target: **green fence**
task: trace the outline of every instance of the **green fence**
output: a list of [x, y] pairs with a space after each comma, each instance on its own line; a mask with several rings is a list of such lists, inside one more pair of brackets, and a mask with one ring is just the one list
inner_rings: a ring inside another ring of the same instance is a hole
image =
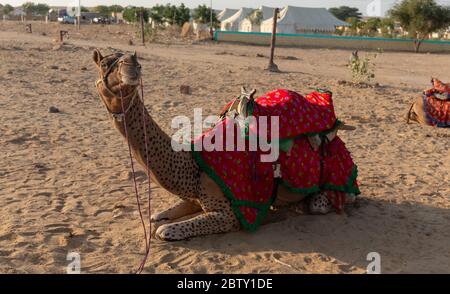
[[[294, 46], [305, 47], [328, 48], [353, 49], [361, 49], [376, 50], [381, 49], [389, 51], [414, 51], [413, 40], [409, 39], [376, 38], [366, 37], [340, 36], [313, 34], [277, 34], [277, 45], [282, 46]], [[234, 42], [257, 45], [270, 45], [271, 33], [245, 32], [216, 31], [214, 35], [215, 41]], [[424, 40], [420, 48], [420, 52], [446, 52], [450, 53], [450, 41], [428, 40]]]

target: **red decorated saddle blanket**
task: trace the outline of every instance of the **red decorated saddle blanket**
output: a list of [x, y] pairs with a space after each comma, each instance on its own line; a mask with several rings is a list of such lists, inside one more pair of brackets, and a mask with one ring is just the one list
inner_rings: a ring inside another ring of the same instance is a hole
[[425, 91], [423, 97], [423, 110], [426, 117], [426, 120], [429, 125], [440, 127], [450, 127], [450, 86], [444, 83], [437, 79], [432, 79], [432, 83], [433, 87]]
[[[308, 137], [318, 135], [322, 137], [334, 131], [339, 123], [335, 117], [331, 93], [316, 91], [304, 96], [288, 90], [275, 90], [251, 101], [246, 114], [257, 119], [265, 115], [269, 119], [278, 115], [279, 125], [268, 124], [267, 135], [268, 141], [273, 142], [277, 140], [280, 144], [271, 145], [275, 148], [281, 148], [275, 161], [264, 161], [262, 156], [274, 151], [264, 149], [259, 145], [253, 150], [250, 142], [253, 134], [261, 140], [261, 125], [247, 124], [243, 127], [232, 118], [226, 117], [214, 127], [195, 139], [192, 146], [194, 157], [202, 170], [210, 176], [220, 187], [231, 203], [235, 214], [246, 229], [253, 230], [257, 228], [268, 211], [276, 196], [274, 192], [278, 180], [289, 189], [306, 195], [322, 191], [329, 191], [328, 196], [337, 209], [341, 209], [344, 201], [345, 193], [359, 194], [357, 180], [357, 168], [343, 142], [338, 136], [329, 142], [325, 140], [317, 150], [311, 147]], [[278, 138], [271, 138], [271, 128], [279, 127]], [[279, 168], [281, 179], [275, 179], [275, 167]], [[220, 144], [210, 147], [219, 142], [223, 145], [221, 149]], [[290, 146], [283, 149], [282, 144]], [[236, 148], [226, 148], [232, 146]]]

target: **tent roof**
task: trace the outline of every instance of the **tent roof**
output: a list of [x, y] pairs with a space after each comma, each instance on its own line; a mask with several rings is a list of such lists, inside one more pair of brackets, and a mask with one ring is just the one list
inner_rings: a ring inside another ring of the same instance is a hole
[[250, 8], [241, 8], [240, 10], [230, 17], [222, 21], [223, 22], [228, 23], [232, 23], [238, 21], [238, 22], [246, 18], [254, 9]]
[[239, 9], [232, 9], [226, 8], [220, 12], [217, 16], [217, 19], [220, 21], [224, 20], [230, 17], [239, 11], [237, 10]]
[[[278, 21], [278, 25], [296, 25], [296, 28], [302, 30], [334, 31], [336, 26], [348, 26], [349, 24], [345, 22], [338, 19], [333, 15], [325, 8], [312, 8], [302, 7], [286, 6], [280, 13], [280, 17]], [[264, 22], [272, 22], [272, 19], [269, 19]]]
[[262, 10], [263, 17], [263, 21], [268, 19], [273, 18], [273, 16], [275, 8], [265, 6], [261, 6], [259, 9], [261, 12]]

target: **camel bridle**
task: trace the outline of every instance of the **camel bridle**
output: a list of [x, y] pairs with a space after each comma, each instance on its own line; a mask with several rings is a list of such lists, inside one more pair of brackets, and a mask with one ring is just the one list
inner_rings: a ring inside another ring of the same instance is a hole
[[[108, 85], [107, 80], [108, 77], [112, 72], [116, 65], [120, 66], [118, 70], [119, 76], [119, 87], [121, 87], [120, 80], [121, 82], [121, 69], [122, 65], [137, 66], [139, 69], [141, 66], [139, 63], [135, 64], [127, 63], [124, 59], [125, 55], [122, 55], [112, 62], [108, 67], [105, 73], [100, 72], [100, 78], [95, 83], [98, 92], [107, 110], [111, 115], [114, 120], [121, 122], [128, 111], [130, 110], [134, 103], [136, 96], [138, 96], [138, 85], [136, 85], [132, 92], [124, 97], [120, 90], [120, 96], [113, 92]], [[122, 102], [125, 100], [131, 99], [128, 105], [128, 107], [121, 112], [114, 112], [109, 109], [107, 104], [104, 99], [104, 96], [101, 89], [99, 87], [100, 83], [107, 93], [114, 98], [118, 99]], [[99, 67], [101, 68], [105, 63], [103, 62], [110, 56], [105, 56], [100, 63]]]
[[[150, 252], [151, 232], [151, 195], [150, 178], [148, 181], [148, 200], [149, 234], [147, 240], [147, 232], [141, 208], [135, 170], [127, 126], [127, 119], [125, 116], [127, 112], [131, 109], [137, 96], [139, 96], [139, 88], [140, 88], [142, 103], [142, 114], [145, 111], [143, 85], [141, 76], [139, 79], [139, 83], [134, 88], [132, 92], [126, 96], [122, 96], [121, 81], [121, 66], [123, 65], [136, 66], [140, 71], [141, 65], [138, 63], [127, 63], [124, 59], [125, 55], [121, 55], [109, 65], [105, 73], [100, 72], [100, 78], [94, 83], [107, 110], [116, 121], [123, 123], [125, 135], [128, 147], [135, 193], [139, 213], [144, 232], [145, 248], [145, 255], [136, 273], [142, 273]], [[109, 109], [107, 104], [104, 99], [102, 91], [99, 87], [100, 83], [104, 88], [112, 97], [120, 100], [122, 107], [122, 112], [114, 112]], [[115, 94], [108, 85], [107, 78], [117, 64], [119, 67], [119, 95]], [[145, 145], [145, 151], [148, 155], [149, 146], [148, 148], [147, 126], [144, 114], [143, 117], [143, 125]], [[127, 108], [124, 107], [124, 100], [132, 98]], [[102, 59], [99, 66], [101, 69], [105, 64], [104, 62], [109, 55]], [[147, 166], [149, 166], [149, 160], [147, 157]]]

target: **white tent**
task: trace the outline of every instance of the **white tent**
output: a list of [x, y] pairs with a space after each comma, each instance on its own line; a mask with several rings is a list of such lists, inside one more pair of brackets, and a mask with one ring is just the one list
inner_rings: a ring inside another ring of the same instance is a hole
[[[334, 32], [337, 26], [348, 26], [349, 24], [338, 19], [325, 8], [310, 8], [302, 7], [286, 6], [281, 12], [277, 24], [277, 33], [291, 34], [309, 32]], [[273, 19], [269, 19], [261, 23], [261, 32], [272, 32], [273, 23]]]
[[224, 31], [239, 31], [240, 25], [243, 20], [252, 12], [253, 12], [253, 9], [249, 8], [241, 8], [240, 10], [230, 17], [226, 19], [221, 22], [221, 30]]
[[[240, 26], [240, 31], [245, 32], [260, 32], [260, 23], [253, 23], [250, 19], [246, 17], [241, 23]], [[269, 20], [267, 19], [273, 18], [274, 10], [276, 8], [273, 8], [265, 6], [262, 6], [256, 10], [252, 12], [252, 14], [257, 13], [255, 12], [260, 11], [262, 15], [262, 21]]]
[[238, 9], [233, 9], [225, 8], [225, 9], [221, 11], [221, 12], [217, 14], [217, 19], [218, 21], [222, 21], [227, 19], [233, 15], [238, 12]]

